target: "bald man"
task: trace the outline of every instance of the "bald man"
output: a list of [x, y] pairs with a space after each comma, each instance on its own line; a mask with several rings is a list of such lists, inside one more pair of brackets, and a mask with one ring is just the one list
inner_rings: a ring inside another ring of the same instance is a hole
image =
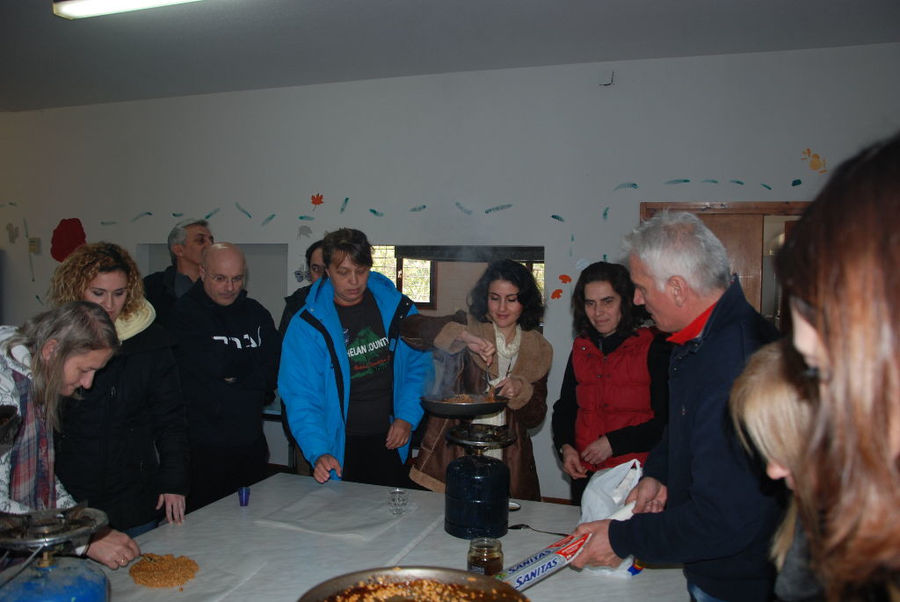
[[244, 288], [246, 272], [245, 256], [238, 246], [228, 243], [215, 243], [203, 251], [198, 282], [176, 303], [172, 330], [180, 340], [176, 352], [188, 416], [191, 457], [191, 482], [186, 506], [189, 512], [234, 492], [239, 488], [264, 478], [268, 454], [262, 426], [262, 407], [273, 398], [280, 350], [280, 338], [270, 314], [260, 303], [248, 297]]

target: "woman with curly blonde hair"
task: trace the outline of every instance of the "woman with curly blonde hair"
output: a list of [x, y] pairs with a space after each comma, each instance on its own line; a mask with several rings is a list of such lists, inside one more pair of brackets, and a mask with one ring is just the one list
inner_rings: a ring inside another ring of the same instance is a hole
[[[136, 264], [128, 253], [117, 245], [105, 242], [84, 244], [71, 253], [55, 271], [51, 279], [50, 294], [51, 303], [57, 306], [73, 300], [88, 300], [99, 304], [104, 307], [116, 325], [120, 317], [126, 320], [138, 313], [152, 311], [144, 296], [143, 282]], [[104, 290], [103, 287], [90, 287], [91, 283], [97, 279], [101, 281], [114, 280], [117, 285], [112, 295], [104, 295], [96, 291]], [[120, 281], [120, 276], [124, 277], [124, 282]]]
[[95, 377], [94, 386], [77, 398], [66, 398], [60, 413], [60, 428], [56, 438], [56, 471], [65, 488], [79, 501], [85, 500], [107, 513], [111, 526], [135, 536], [153, 528], [163, 516], [170, 522], [183, 522], [187, 487], [187, 438], [183, 399], [172, 347], [173, 341], [165, 329], [154, 323], [155, 309], [143, 296], [143, 283], [135, 262], [123, 248], [113, 243], [99, 242], [80, 246], [58, 266], [51, 280], [50, 299], [57, 306], [76, 300], [90, 301], [102, 306], [113, 322], [122, 344], [121, 349]]

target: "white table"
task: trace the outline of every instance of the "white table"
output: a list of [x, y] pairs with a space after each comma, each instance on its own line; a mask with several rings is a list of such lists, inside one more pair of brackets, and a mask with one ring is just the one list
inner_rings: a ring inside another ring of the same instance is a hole
[[[182, 526], [166, 525], [137, 538], [143, 552], [189, 556], [198, 562], [201, 571], [176, 594], [170, 589], [155, 590], [135, 585], [126, 570], [106, 571], [110, 579], [113, 601], [176, 600], [186, 602], [214, 600], [295, 601], [307, 590], [326, 579], [352, 571], [378, 567], [422, 565], [465, 569], [468, 541], [452, 537], [443, 530], [444, 495], [430, 492], [410, 490], [410, 509], [398, 519], [391, 516], [387, 509], [388, 488], [335, 481], [320, 485], [311, 478], [280, 473], [252, 486], [249, 505], [241, 508], [234, 494], [189, 515]], [[647, 569], [632, 579], [619, 579], [565, 568], [524, 592], [533, 602], [574, 600], [657, 601], [688, 600], [684, 577], [679, 569]], [[562, 532], [571, 531], [578, 519], [578, 507], [523, 501], [521, 510], [510, 513], [510, 523], [526, 523], [537, 528]], [[558, 539], [554, 536], [523, 530], [510, 532], [501, 539], [506, 566], [527, 556]], [[329, 525], [315, 518], [337, 511], [348, 517], [363, 515], [376, 518], [370, 529], [382, 531], [367, 541], [364, 537], [326, 535]], [[291, 508], [333, 498], [319, 513], [310, 513], [304, 526], [321, 533], [296, 530], [270, 522]]]

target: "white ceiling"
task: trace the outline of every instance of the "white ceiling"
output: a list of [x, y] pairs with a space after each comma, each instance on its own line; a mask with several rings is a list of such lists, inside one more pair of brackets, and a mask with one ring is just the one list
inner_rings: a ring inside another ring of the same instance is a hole
[[573, 63], [753, 52], [900, 42], [900, 0], [217, 0], [69, 22], [51, 14], [51, 0], [0, 0], [0, 112], [375, 78]]

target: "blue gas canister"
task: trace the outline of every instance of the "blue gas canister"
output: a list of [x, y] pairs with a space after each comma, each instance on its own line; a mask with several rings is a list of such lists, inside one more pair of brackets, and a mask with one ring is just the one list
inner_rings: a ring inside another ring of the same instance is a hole
[[[0, 602], [25, 602], [30, 601], [57, 602], [106, 602], [109, 598], [108, 593], [109, 585], [105, 574], [88, 560], [80, 558], [60, 557], [52, 557], [46, 567], [43, 561], [36, 561], [24, 569], [13, 579], [0, 588]], [[0, 582], [5, 581], [7, 575], [20, 569], [20, 566], [13, 566], [0, 574]]]

